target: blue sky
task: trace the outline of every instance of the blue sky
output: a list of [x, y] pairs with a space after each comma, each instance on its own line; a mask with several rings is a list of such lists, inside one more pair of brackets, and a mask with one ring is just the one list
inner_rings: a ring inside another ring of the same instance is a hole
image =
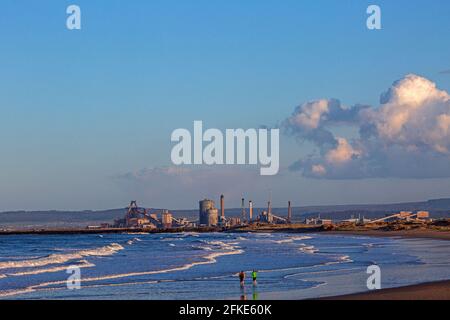
[[[2, 151], [0, 173], [0, 210], [23, 209], [96, 209], [123, 206], [133, 197], [149, 206], [175, 208], [196, 207], [196, 200], [208, 195], [207, 186], [195, 186], [191, 200], [170, 195], [151, 196], [154, 190], [119, 181], [114, 177], [144, 169], [170, 165], [170, 133], [177, 128], [191, 128], [193, 120], [203, 120], [206, 126], [221, 128], [246, 128], [277, 124], [291, 114], [296, 106], [312, 99], [337, 98], [345, 105], [361, 103], [377, 106], [380, 95], [395, 81], [410, 73], [418, 74], [436, 83], [440, 89], [450, 92], [450, 75], [439, 73], [450, 68], [449, 18], [450, 4], [447, 0], [419, 1], [293, 1], [210, 1], [100, 1], [37, 1], [3, 0], [0, 6], [0, 58], [2, 65], [0, 80], [0, 142]], [[297, 204], [315, 204], [407, 201], [448, 196], [449, 179], [412, 180], [391, 178], [336, 181], [308, 179], [296, 173], [286, 174], [271, 187], [275, 203], [281, 205], [290, 198], [298, 199]], [[299, 145], [289, 137], [282, 137], [281, 164], [286, 167], [311, 148], [308, 144]], [[366, 7], [373, 3], [381, 5], [383, 30], [370, 32], [366, 27]], [[82, 31], [68, 31], [65, 27], [68, 4], [78, 4], [82, 11]], [[261, 201], [268, 195], [255, 191], [254, 198]]]

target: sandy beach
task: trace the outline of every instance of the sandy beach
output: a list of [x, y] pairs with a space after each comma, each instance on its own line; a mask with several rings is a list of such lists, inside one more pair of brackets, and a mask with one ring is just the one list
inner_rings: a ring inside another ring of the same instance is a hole
[[[450, 300], [450, 280], [436, 282], [419, 284], [415, 285], [396, 288], [383, 289], [375, 291], [359, 293], [348, 295], [323, 298], [327, 300]], [[317, 232], [328, 234], [339, 235], [343, 236], [348, 235], [360, 236], [397, 238], [396, 237], [412, 239], [429, 239], [442, 240], [446, 241], [450, 240], [450, 231], [446, 230], [426, 229], [392, 230], [372, 229], [359, 229], [355, 228], [354, 230], [321, 230]], [[298, 232], [302, 233], [306, 231], [306, 228], [297, 227], [287, 231], [290, 232]], [[268, 232], [280, 232], [282, 228], [274, 228]]]
[[256, 224], [239, 228], [233, 232], [266, 232], [271, 233], [275, 232], [294, 233], [320, 233], [340, 235], [352, 235], [378, 237], [390, 237], [417, 238], [445, 240], [450, 240], [450, 220], [443, 220], [445, 221], [424, 223], [419, 224], [399, 222], [386, 223], [360, 226], [353, 224], [339, 224], [328, 226], [316, 226], [301, 224], [278, 225]]
[[345, 231], [325, 231], [330, 234], [343, 235], [357, 235], [361, 236], [384, 237], [392, 237], [415, 238], [433, 239], [446, 240], [450, 240], [450, 231], [423, 230], [419, 229], [420, 230], [398, 230], [394, 231], [372, 230], [365, 230], [357, 231], [359, 230]]
[[[383, 289], [377, 291], [353, 294], [349, 295], [327, 298], [327, 299], [340, 300], [450, 300], [450, 280], [427, 283], [397, 288]], [[331, 231], [328, 233], [339, 235], [354, 235], [380, 237], [395, 237], [423, 239], [427, 239], [450, 240], [450, 231], [444, 231], [441, 232], [433, 230], [404, 230], [392, 231], [370, 230], [366, 230], [364, 231]]]
[[396, 288], [385, 289], [369, 292], [327, 298], [323, 300], [450, 300], [450, 280], [445, 281], [429, 283]]

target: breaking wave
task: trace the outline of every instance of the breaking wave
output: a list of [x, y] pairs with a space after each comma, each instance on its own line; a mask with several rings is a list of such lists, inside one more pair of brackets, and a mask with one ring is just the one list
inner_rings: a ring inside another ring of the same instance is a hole
[[119, 251], [124, 249], [124, 247], [116, 243], [111, 244], [103, 247], [92, 249], [81, 250], [70, 253], [62, 254], [52, 254], [46, 257], [39, 258], [35, 259], [24, 260], [18, 261], [12, 261], [0, 262], [0, 270], [7, 269], [25, 268], [29, 268], [42, 267], [55, 264], [63, 264], [70, 261], [82, 259], [86, 257], [99, 256], [109, 256], [114, 254]]
[[293, 243], [295, 241], [299, 241], [312, 239], [312, 237], [308, 236], [293, 236], [288, 238], [279, 240], [271, 240], [275, 243], [280, 244], [289, 243]]
[[[241, 249], [220, 241], [204, 241], [204, 242], [217, 247], [222, 251], [212, 252], [201, 258], [203, 260], [185, 264], [177, 267], [176, 267], [159, 270], [127, 273], [121, 274], [116, 274], [87, 278], [83, 278], [79, 281], [86, 283], [97, 281], [101, 281], [118, 279], [141, 276], [161, 274], [188, 270], [196, 266], [216, 263], [218, 258], [222, 256], [242, 254], [244, 251]], [[56, 286], [65, 285], [67, 281], [53, 281], [30, 286], [24, 289], [4, 291], [0, 291], [0, 297], [5, 297], [34, 292], [40, 290], [49, 290], [51, 286]], [[122, 251], [123, 247], [117, 244], [112, 244], [120, 247]], [[55, 290], [61, 289], [57, 287], [50, 289]], [[113, 246], [111, 245], [107, 247]]]
[[[36, 275], [46, 273], [51, 273], [65, 271], [67, 270], [67, 266], [61, 266], [57, 267], [48, 268], [33, 270], [14, 273], [9, 273], [6, 275], [4, 275], [4, 277], [23, 276]], [[95, 266], [96, 265], [91, 263], [86, 260], [83, 260], [73, 265], [80, 268], [84, 268], [95, 267]], [[0, 279], [1, 277], [3, 275], [0, 275]]]
[[300, 251], [304, 253], [310, 254], [314, 254], [318, 252], [319, 250], [313, 246], [311, 244], [310, 246], [303, 244], [301, 244], [301, 246], [299, 248]]

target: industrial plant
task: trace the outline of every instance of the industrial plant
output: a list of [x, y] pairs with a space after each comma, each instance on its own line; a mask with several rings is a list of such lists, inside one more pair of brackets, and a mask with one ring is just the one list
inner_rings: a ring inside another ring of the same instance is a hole
[[179, 219], [175, 218], [172, 213], [167, 210], [162, 210], [161, 214], [159, 219], [158, 214], [151, 209], [142, 208], [137, 205], [137, 201], [131, 201], [130, 205], [127, 207], [125, 217], [121, 219], [115, 220], [114, 225], [115, 228], [133, 228], [153, 230], [154, 229], [166, 229], [192, 226], [192, 223], [187, 220], [183, 218]]
[[248, 201], [248, 216], [247, 213], [247, 209], [245, 205], [246, 203], [244, 198], [241, 199], [241, 217], [225, 217], [225, 199], [224, 195], [221, 195], [220, 199], [220, 218], [218, 213], [219, 211], [215, 206], [215, 202], [213, 200], [205, 199], [199, 202], [199, 226], [216, 227], [214, 226], [225, 227], [233, 227], [241, 225], [246, 225], [256, 223], [266, 223], [270, 224], [274, 223], [279, 224], [286, 224], [291, 222], [292, 214], [291, 201], [288, 202], [288, 216], [284, 218], [272, 213], [271, 201], [268, 202], [267, 210], [263, 210], [258, 215], [254, 216], [254, 210], [253, 201]]
[[[292, 207], [291, 201], [288, 201], [287, 216], [282, 216], [273, 212], [271, 199], [267, 203], [267, 207], [263, 209], [255, 209], [253, 200], [248, 201], [248, 207], [244, 198], [241, 199], [240, 215], [236, 216], [236, 210], [234, 211], [235, 215], [227, 217], [225, 213], [225, 195], [220, 195], [220, 208], [217, 208], [214, 200], [206, 199], [199, 201], [198, 219], [192, 219], [176, 217], [168, 210], [154, 209], [147, 209], [138, 206], [136, 201], [131, 201], [126, 210], [124, 217], [115, 221], [112, 227], [117, 228], [137, 229], [146, 230], [160, 230], [194, 228], [210, 228], [223, 229], [254, 225], [281, 224], [293, 224]], [[419, 211], [415, 213], [408, 211], [401, 211], [400, 213], [388, 214], [384, 217], [371, 220], [361, 216], [339, 221], [341, 223], [350, 223], [359, 225], [383, 223], [396, 221], [417, 222], [431, 221], [429, 211]], [[320, 226], [331, 226], [335, 224], [333, 220], [321, 218], [320, 214], [316, 217], [305, 218], [300, 224]]]
[[191, 221], [186, 218], [175, 218], [173, 214], [167, 210], [159, 210], [143, 208], [138, 206], [136, 201], [131, 201], [123, 218], [115, 220], [113, 226], [115, 228], [127, 228], [151, 230], [192, 227], [209, 227], [226, 228], [252, 224], [255, 223], [278, 224], [286, 224], [291, 223], [292, 217], [291, 201], [288, 202], [288, 217], [282, 217], [273, 213], [272, 208], [271, 201], [268, 202], [267, 209], [263, 210], [258, 214], [255, 214], [253, 201], [248, 201], [248, 209], [245, 205], [246, 203], [244, 198], [241, 199], [241, 216], [237, 216], [225, 217], [225, 198], [222, 194], [220, 197], [220, 214], [214, 200], [206, 199], [199, 201], [199, 212], [197, 221]]

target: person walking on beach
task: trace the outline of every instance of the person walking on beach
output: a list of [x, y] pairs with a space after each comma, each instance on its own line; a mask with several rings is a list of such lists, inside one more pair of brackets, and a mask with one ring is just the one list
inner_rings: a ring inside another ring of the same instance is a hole
[[257, 271], [255, 270], [253, 270], [252, 275], [253, 285], [256, 286], [257, 284]]
[[239, 274], [240, 284], [241, 288], [245, 287], [244, 286], [245, 275], [244, 271], [241, 271]]

